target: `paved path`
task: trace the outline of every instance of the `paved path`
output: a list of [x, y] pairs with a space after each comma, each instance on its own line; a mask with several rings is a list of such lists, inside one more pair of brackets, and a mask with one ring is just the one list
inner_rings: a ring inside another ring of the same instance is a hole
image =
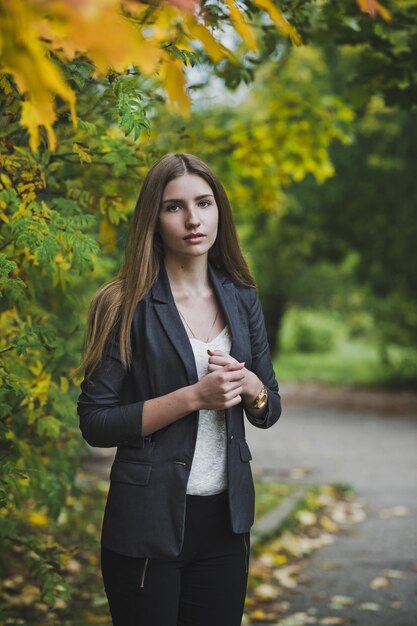
[[[316, 552], [306, 565], [306, 583], [304, 592], [288, 596], [291, 606], [290, 613], [316, 608], [315, 623], [319, 624], [322, 617], [331, 616], [343, 618], [346, 625], [372, 626], [417, 626], [417, 415], [395, 415], [386, 411], [379, 415], [368, 410], [321, 408], [317, 406], [295, 406], [291, 403], [275, 426], [265, 432], [248, 425], [247, 436], [253, 455], [252, 466], [254, 473], [268, 473], [281, 478], [289, 478], [295, 481], [316, 483], [341, 482], [350, 484], [364, 501], [367, 518], [364, 522], [353, 525], [348, 533], [337, 535], [335, 543]], [[392, 579], [389, 588], [372, 589], [369, 584], [385, 570], [402, 571], [403, 578]], [[335, 595], [350, 596], [355, 602], [341, 611], [328, 609], [330, 598]], [[358, 608], [361, 603], [373, 603], [380, 606], [380, 611]]]

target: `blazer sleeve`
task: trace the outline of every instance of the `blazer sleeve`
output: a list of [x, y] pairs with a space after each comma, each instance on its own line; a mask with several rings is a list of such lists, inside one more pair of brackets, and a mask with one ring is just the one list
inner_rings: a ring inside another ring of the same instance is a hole
[[264, 413], [256, 417], [250, 415], [249, 411], [244, 411], [250, 423], [259, 428], [268, 428], [277, 422], [281, 414], [281, 401], [278, 383], [273, 368], [267, 336], [265, 325], [264, 316], [258, 295], [255, 288], [253, 288], [249, 311], [249, 324], [252, 359], [251, 369], [265, 385], [267, 390], [268, 400]]
[[85, 440], [93, 447], [113, 447], [123, 444], [128, 444], [139, 439], [143, 442], [142, 429], [142, 419], [143, 401], [126, 404], [122, 404], [121, 393], [129, 375], [122, 365], [120, 358], [118, 344], [114, 342], [111, 349], [107, 349], [101, 362], [90, 375], [88, 379], [85, 377], [81, 384], [81, 391], [77, 403], [80, 429]]

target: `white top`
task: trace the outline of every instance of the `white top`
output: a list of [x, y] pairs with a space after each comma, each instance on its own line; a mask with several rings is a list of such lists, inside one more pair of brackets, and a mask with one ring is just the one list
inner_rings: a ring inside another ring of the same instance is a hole
[[[187, 487], [187, 494], [194, 495], [212, 495], [224, 491], [227, 487], [227, 458], [226, 454], [227, 438], [224, 410], [203, 409], [199, 411], [197, 439], [191, 470]], [[208, 348], [221, 350], [229, 355], [231, 346], [231, 338], [228, 325], [212, 340], [208, 343], [194, 338], [190, 338], [191, 345], [193, 350], [199, 380], [208, 373]]]

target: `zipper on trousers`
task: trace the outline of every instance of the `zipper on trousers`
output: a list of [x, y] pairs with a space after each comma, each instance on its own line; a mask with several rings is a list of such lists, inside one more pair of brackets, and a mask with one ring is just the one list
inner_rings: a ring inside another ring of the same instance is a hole
[[142, 588], [144, 587], [145, 577], [147, 567], [149, 558], [146, 558], [144, 564], [142, 572], [142, 574], [140, 586]]
[[246, 540], [246, 536], [247, 535], [243, 534], [243, 538], [245, 547], [245, 553], [246, 557], [245, 560], [245, 564], [246, 572], [248, 572], [248, 567], [249, 553], [247, 544]]

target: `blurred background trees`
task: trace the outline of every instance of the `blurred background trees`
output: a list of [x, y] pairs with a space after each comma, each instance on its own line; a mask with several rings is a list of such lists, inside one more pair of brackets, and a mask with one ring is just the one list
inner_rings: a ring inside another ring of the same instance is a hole
[[103, 14], [93, 0], [53, 2], [9, 0], [1, 5], [0, 142], [0, 258], [1, 488], [0, 545], [4, 577], [14, 562], [29, 570], [43, 605], [53, 607], [69, 598], [72, 589], [65, 581], [66, 568], [78, 551], [70, 530], [80, 493], [75, 478], [82, 450], [75, 407], [80, 379], [72, 378], [80, 358], [86, 311], [94, 290], [117, 272], [126, 239], [129, 217], [146, 170], [164, 152], [192, 152], [204, 158], [222, 178], [231, 200], [244, 249], [258, 282], [279, 379], [415, 386], [417, 368], [415, 344], [417, 325], [415, 277], [417, 223], [415, 217], [417, 182], [414, 171], [416, 144], [417, 1], [407, 0], [380, 4], [373, 0], [287, 1], [276, 5], [268, 0], [196, 4], [188, 0], [153, 4], [109, 2]]

